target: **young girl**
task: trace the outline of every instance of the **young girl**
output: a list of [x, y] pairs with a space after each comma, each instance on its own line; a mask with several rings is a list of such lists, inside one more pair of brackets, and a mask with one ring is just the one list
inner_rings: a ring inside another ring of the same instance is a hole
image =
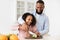
[[21, 25], [19, 25], [19, 36], [20, 38], [24, 38], [28, 37], [26, 38], [30, 37], [29, 31], [36, 33], [38, 36], [39, 32], [37, 30], [36, 25], [35, 27], [36, 21], [36, 20], [34, 16], [35, 15], [33, 15], [29, 13], [24, 13], [24, 16], [23, 14], [22, 18], [24, 21], [25, 22]]

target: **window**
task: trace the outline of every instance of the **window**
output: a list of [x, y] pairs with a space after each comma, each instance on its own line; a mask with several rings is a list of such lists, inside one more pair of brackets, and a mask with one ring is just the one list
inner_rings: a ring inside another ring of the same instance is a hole
[[17, 1], [17, 18], [18, 20], [19, 16], [23, 15], [23, 13], [28, 12], [32, 12], [34, 9], [34, 2], [26, 1]]

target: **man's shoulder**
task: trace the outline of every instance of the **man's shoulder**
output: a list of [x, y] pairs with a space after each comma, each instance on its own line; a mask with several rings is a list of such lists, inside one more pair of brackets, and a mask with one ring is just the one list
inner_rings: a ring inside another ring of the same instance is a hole
[[46, 19], [47, 18], [48, 20], [48, 16], [47, 15], [43, 13], [43, 17]]
[[23, 24], [24, 23], [24, 19], [23, 21], [22, 16], [20, 16], [17, 21], [18, 21], [19, 24]]

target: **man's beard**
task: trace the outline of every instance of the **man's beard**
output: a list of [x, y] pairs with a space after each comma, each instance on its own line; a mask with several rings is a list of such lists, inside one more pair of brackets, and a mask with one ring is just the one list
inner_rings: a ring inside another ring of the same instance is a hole
[[40, 15], [41, 15], [43, 11], [42, 9], [39, 13], [36, 8], [36, 13]]

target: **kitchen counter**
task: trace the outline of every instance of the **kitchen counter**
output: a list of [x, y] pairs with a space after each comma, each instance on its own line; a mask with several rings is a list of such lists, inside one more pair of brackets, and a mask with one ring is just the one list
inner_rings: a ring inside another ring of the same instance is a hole
[[42, 39], [21, 39], [24, 40], [60, 40], [60, 37], [59, 39], [60, 36], [52, 36], [48, 35], [44, 35]]

